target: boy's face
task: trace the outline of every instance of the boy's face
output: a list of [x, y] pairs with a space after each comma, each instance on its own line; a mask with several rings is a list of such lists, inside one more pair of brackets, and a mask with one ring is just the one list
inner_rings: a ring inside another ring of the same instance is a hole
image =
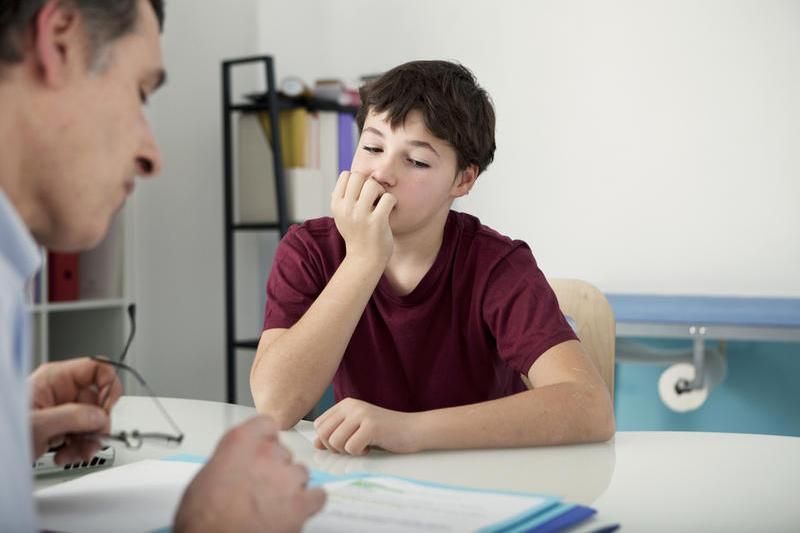
[[43, 153], [35, 171], [39, 179], [39, 198], [46, 216], [39, 233], [35, 235], [40, 242], [55, 249], [74, 250], [92, 247], [105, 235], [111, 218], [124, 204], [128, 195], [133, 191], [135, 175], [147, 176], [159, 172], [160, 155], [143, 109], [144, 101], [163, 81], [163, 72], [158, 21], [148, 1], [140, 0], [138, 4], [139, 14], [135, 29], [130, 33], [109, 44], [100, 57], [101, 67], [95, 69], [76, 64], [69, 79], [62, 89], [49, 95], [47, 105], [54, 104], [50, 111], [54, 132], [41, 137]]
[[397, 203], [389, 219], [394, 236], [410, 234], [438, 221], [443, 223], [454, 199], [467, 193], [474, 183], [474, 176], [464, 184], [465, 172], [457, 172], [457, 154], [449, 143], [436, 137], [426, 128], [422, 114], [418, 111], [410, 111], [404, 123], [392, 131], [385, 113], [380, 114], [370, 111], [366, 118], [350, 171], [370, 177], [382, 185], [386, 191], [396, 197]]

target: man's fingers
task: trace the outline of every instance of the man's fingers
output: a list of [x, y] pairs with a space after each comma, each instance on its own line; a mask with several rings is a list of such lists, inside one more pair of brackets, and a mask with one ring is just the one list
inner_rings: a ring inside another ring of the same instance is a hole
[[99, 405], [102, 398], [98, 392], [98, 391], [91, 387], [87, 387], [79, 390], [77, 396], [73, 401], [76, 403]]
[[36, 439], [45, 445], [53, 439], [70, 433], [85, 433], [106, 432], [110, 426], [110, 420], [107, 413], [98, 406], [72, 403], [34, 410], [31, 414], [33, 429]]
[[32, 404], [34, 408], [46, 407], [80, 401], [79, 397], [84, 394], [86, 389], [97, 391], [106, 386], [111, 385], [110, 393], [115, 401], [121, 395], [122, 387], [114, 369], [111, 365], [97, 361], [87, 357], [83, 357], [64, 361], [47, 363], [39, 367], [29, 378], [34, 396]]
[[226, 433], [218, 444], [215, 457], [218, 451], [223, 454], [234, 454], [241, 453], [245, 454], [265, 452], [271, 453], [271, 448], [277, 441], [277, 426], [268, 416], [258, 415], [235, 427]]
[[316, 488], [305, 491], [300, 498], [302, 499], [301, 503], [305, 517], [309, 517], [320, 511], [325, 504], [327, 496], [324, 490], [320, 488]]
[[122, 395], [123, 391], [122, 384], [118, 378], [101, 388], [102, 395], [101, 393], [100, 398], [102, 401], [102, 407], [109, 410], [115, 405]]
[[90, 461], [95, 454], [102, 448], [102, 443], [96, 439], [88, 436], [75, 435], [71, 435], [67, 440], [63, 446], [58, 449], [54, 457], [54, 462], [60, 466], [69, 463], [86, 461]]
[[92, 361], [98, 365], [97, 369], [95, 386], [101, 391], [98, 396], [103, 408], [110, 410], [116, 403], [122, 395], [123, 390], [121, 382], [114, 367], [108, 364], [103, 363], [96, 361]]

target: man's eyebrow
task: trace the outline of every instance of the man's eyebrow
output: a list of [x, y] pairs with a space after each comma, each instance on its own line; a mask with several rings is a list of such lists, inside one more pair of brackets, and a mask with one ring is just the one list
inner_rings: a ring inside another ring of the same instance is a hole
[[[425, 141], [417, 140], [411, 140], [406, 142], [408, 144], [417, 147], [425, 148], [430, 150], [438, 157], [440, 157], [438, 153], [431, 144]], [[384, 134], [375, 128], [373, 127], [365, 127], [364, 130], [365, 132], [369, 132], [377, 135], [382, 138], [384, 137]]]

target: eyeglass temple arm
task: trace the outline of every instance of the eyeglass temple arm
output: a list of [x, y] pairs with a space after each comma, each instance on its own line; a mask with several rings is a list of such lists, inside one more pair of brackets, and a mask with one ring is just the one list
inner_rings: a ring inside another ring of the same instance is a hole
[[130, 372], [145, 389], [150, 396], [154, 401], [164, 417], [169, 423], [177, 435], [178, 443], [182, 440], [184, 435], [175, 422], [166, 410], [154, 392], [139, 373], [133, 368], [119, 361], [114, 361], [104, 357], [96, 356], [92, 356], [91, 358], [96, 361], [110, 365], [116, 368], [122, 368]]
[[126, 356], [135, 334], [136, 330], [136, 303], [131, 303], [127, 308], [130, 326], [130, 331], [125, 345], [117, 361], [123, 362], [125, 360]]
[[[130, 330], [125, 344], [117, 360], [121, 362], [126, 358], [128, 351], [136, 332], [136, 303], [130, 303], [127, 308], [127, 312], [130, 326]], [[99, 404], [104, 407], [111, 392], [109, 388], [108, 395], [100, 400]], [[119, 376], [118, 368], [115, 366], [115, 374]], [[102, 361], [107, 362], [111, 360], [103, 357]], [[99, 360], [101, 359], [93, 358]]]

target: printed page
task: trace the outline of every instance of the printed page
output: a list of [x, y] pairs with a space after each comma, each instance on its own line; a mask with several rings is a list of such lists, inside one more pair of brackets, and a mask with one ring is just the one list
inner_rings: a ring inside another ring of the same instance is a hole
[[311, 519], [302, 530], [307, 533], [336, 532], [348, 533], [361, 532], [384, 533], [401, 533], [417, 531], [434, 532], [457, 532], [474, 531], [503, 522], [511, 518], [534, 514], [534, 510], [546, 508], [553, 500], [544, 497], [506, 494], [490, 492], [441, 488], [390, 477], [370, 476], [326, 483], [324, 487], [328, 495], [328, 500], [322, 512]]

